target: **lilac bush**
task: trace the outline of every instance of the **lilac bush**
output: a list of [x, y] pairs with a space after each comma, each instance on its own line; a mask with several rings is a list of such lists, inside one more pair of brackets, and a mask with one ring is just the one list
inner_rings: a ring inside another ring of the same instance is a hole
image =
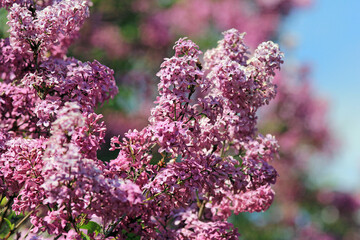
[[148, 125], [140, 131], [130, 129], [123, 139], [113, 136], [110, 150], [117, 150], [119, 155], [108, 163], [98, 159], [97, 152], [104, 141], [105, 127], [102, 117], [94, 112], [94, 108], [115, 95], [117, 91], [112, 70], [96, 61], [84, 62], [66, 56], [67, 48], [76, 36], [84, 20], [89, 14], [89, 2], [80, 0], [57, 1], [1, 1], [0, 6], [9, 9], [10, 38], [1, 40], [0, 81], [0, 184], [1, 202], [0, 237], [6, 239], [13, 237], [17, 239], [238, 239], [239, 233], [227, 220], [231, 213], [265, 211], [272, 204], [274, 193], [270, 186], [275, 183], [278, 173], [269, 163], [277, 156], [278, 144], [272, 135], [257, 135], [257, 110], [276, 96], [276, 87], [272, 81], [283, 60], [283, 55], [276, 44], [269, 42], [260, 43], [252, 56], [244, 42], [245, 35], [233, 29], [226, 31], [217, 48], [207, 51], [201, 64], [201, 52], [196, 44], [183, 37], [174, 45], [175, 55], [164, 60], [157, 75], [161, 79], [158, 88], [159, 95], [151, 112]]

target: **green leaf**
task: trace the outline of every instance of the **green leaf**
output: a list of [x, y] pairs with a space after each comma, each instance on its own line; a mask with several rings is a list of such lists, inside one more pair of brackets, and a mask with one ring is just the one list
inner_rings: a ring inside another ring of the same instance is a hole
[[81, 235], [82, 239], [87, 240], [91, 240], [91, 238], [86, 234], [82, 232], [81, 231]]
[[134, 233], [127, 233], [127, 239], [132, 240], [140, 240], [141, 238], [141, 236], [139, 236]]
[[88, 222], [88, 223], [80, 227], [80, 229], [87, 229], [89, 234], [93, 233], [96, 232], [94, 233], [99, 233], [101, 230], [101, 226], [95, 222], [91, 221]]
[[4, 221], [0, 229], [0, 237], [1, 239], [5, 238], [10, 231], [12, 229], [13, 225], [10, 220], [9, 220], [6, 218], [4, 218]]

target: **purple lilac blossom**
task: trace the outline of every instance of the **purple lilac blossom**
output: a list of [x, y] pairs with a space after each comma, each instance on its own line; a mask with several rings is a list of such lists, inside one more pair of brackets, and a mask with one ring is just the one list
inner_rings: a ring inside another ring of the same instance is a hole
[[[106, 164], [97, 158], [97, 151], [104, 140], [105, 126], [101, 120], [102, 116], [94, 113], [94, 108], [115, 95], [117, 91], [112, 70], [95, 61], [85, 63], [65, 56], [67, 49], [89, 12], [87, 1], [64, 1], [18, 2], [11, 4], [2, 0], [1, 5], [9, 9], [10, 38], [1, 42], [1, 53], [9, 53], [9, 57], [1, 57], [0, 61], [13, 70], [1, 69], [5, 81], [1, 83], [0, 108], [2, 112], [0, 137], [1, 195], [7, 198], [7, 206], [17, 213], [27, 214], [22, 220], [30, 219], [32, 226], [31, 232], [22, 237], [30, 239], [42, 239], [42, 233], [52, 235], [58, 239], [112, 239], [116, 238], [125, 239], [135, 235], [147, 239], [174, 237], [178, 239], [236, 239], [240, 234], [226, 221], [230, 211], [249, 212], [266, 210], [272, 202], [274, 194], [270, 186], [276, 182], [277, 172], [270, 164], [276, 156], [278, 146], [276, 141], [270, 134], [265, 137], [256, 134], [256, 111], [275, 97], [275, 87], [272, 82], [275, 70], [280, 68], [283, 56], [276, 44], [269, 42], [260, 44], [252, 56], [243, 42], [244, 35], [233, 29], [224, 32], [224, 38], [216, 49], [207, 54], [205, 68], [200, 61], [201, 52], [196, 44], [183, 37], [174, 46], [175, 56], [165, 59], [158, 74], [160, 81], [158, 86], [159, 96], [149, 118], [149, 125], [140, 131], [129, 130], [122, 142], [116, 136], [112, 140], [111, 150], [119, 150], [118, 157]], [[83, 229], [91, 223], [98, 227], [95, 233]], [[155, 154], [161, 155], [161, 160], [154, 159]]]
[[[180, 39], [174, 47], [175, 56], [165, 60], [158, 75], [160, 79], [158, 86], [159, 96], [149, 118], [149, 125], [139, 132], [135, 131], [128, 133], [121, 143], [118, 138], [112, 138], [112, 149], [120, 149], [118, 158], [110, 162], [110, 165], [122, 175], [133, 169], [132, 177], [138, 181], [138, 177], [143, 179], [146, 174], [147, 183], [142, 186], [151, 215], [155, 216], [160, 228], [171, 231], [171, 219], [192, 208], [199, 221], [210, 221], [215, 225], [203, 226], [207, 233], [196, 232], [190, 223], [178, 224], [175, 228], [181, 236], [193, 238], [196, 234], [205, 238], [222, 238], [210, 230], [213, 226], [230, 228], [226, 220], [232, 210], [237, 213], [245, 211], [265, 211], [273, 201], [274, 193], [270, 186], [276, 182], [277, 172], [269, 163], [276, 155], [278, 146], [276, 141], [270, 134], [265, 137], [259, 135], [255, 140], [256, 132], [256, 110], [275, 96], [274, 86], [271, 81], [274, 76], [274, 70], [279, 68], [283, 57], [276, 44], [269, 42], [260, 45], [253, 56], [248, 55], [247, 47], [243, 45], [243, 35], [232, 29], [224, 33], [226, 39], [219, 42], [219, 47], [211, 52], [218, 57], [208, 57], [206, 66], [212, 66], [211, 69], [203, 69], [199, 60], [200, 51], [194, 43], [186, 39]], [[143, 158], [145, 152], [151, 154], [149, 147], [157, 151], [163, 158], [155, 165], [150, 163], [151, 155]], [[228, 236], [222, 235], [224, 239], [237, 236], [234, 231]], [[231, 44], [225, 45], [226, 41], [235, 41], [238, 45]]]

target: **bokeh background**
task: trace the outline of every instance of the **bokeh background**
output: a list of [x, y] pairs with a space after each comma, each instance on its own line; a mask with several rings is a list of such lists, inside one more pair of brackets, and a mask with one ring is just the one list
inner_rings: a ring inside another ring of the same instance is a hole
[[293, 50], [292, 56], [300, 62], [309, 63], [312, 67], [312, 83], [318, 94], [326, 98], [329, 104], [328, 117], [333, 131], [339, 143], [333, 157], [333, 163], [326, 166], [321, 165], [314, 167], [313, 175], [317, 183], [340, 190], [360, 192], [360, 142], [357, 136], [360, 134], [360, 96], [359, 92], [360, 82], [360, 62], [358, 58], [360, 51], [360, 16], [358, 12], [360, 2], [355, 0], [341, 1], [316, 0], [308, 9], [296, 10], [286, 19], [283, 25], [283, 34], [289, 34], [295, 39], [297, 46]]

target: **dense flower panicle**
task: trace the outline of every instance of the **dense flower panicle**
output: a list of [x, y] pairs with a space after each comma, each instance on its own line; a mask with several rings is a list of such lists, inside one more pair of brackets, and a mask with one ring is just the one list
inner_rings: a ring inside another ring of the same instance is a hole
[[264, 162], [268, 162], [272, 160], [278, 152], [279, 148], [278, 142], [277, 141], [274, 136], [268, 134], [265, 136], [259, 135], [256, 139], [245, 143], [243, 143], [243, 146], [246, 150], [244, 158], [245, 159], [263, 160]]
[[[215, 84], [217, 84], [224, 93], [233, 89], [226, 86], [226, 84], [238, 84], [239, 90], [244, 92], [246, 98], [241, 100], [247, 102], [256, 108], [268, 102], [275, 97], [275, 85], [271, 82], [275, 69], [280, 69], [280, 65], [283, 61], [283, 53], [280, 52], [278, 45], [271, 42], [261, 43], [256, 49], [252, 58], [247, 57], [247, 49], [244, 45], [243, 40], [243, 35], [239, 34], [237, 30], [232, 29], [223, 33], [225, 38], [221, 41], [219, 43], [218, 47], [205, 54], [206, 68], [211, 68], [214, 73], [209, 75], [211, 78], [215, 78]], [[250, 103], [248, 99], [253, 99]], [[232, 39], [227, 41], [224, 39]]]
[[1, 154], [5, 151], [7, 150], [6, 143], [8, 139], [9, 141], [9, 135], [7, 131], [4, 130], [6, 129], [1, 128], [0, 131], [0, 154]]
[[[58, 118], [53, 124], [51, 133], [44, 156], [44, 166], [43, 170], [44, 182], [43, 187], [47, 197], [44, 202], [52, 207], [57, 206], [63, 206], [57, 213], [53, 211], [48, 212], [48, 217], [44, 218], [44, 222], [36, 223], [40, 230], [43, 223], [50, 234], [58, 234], [65, 231], [63, 223], [70, 219], [74, 219], [79, 222], [83, 213], [90, 217], [94, 215], [101, 217], [103, 222], [113, 221], [125, 214], [129, 214], [136, 209], [128, 206], [140, 204], [142, 201], [142, 193], [138, 186], [131, 182], [114, 177], [110, 178], [106, 177], [105, 169], [105, 165], [96, 158], [96, 149], [92, 150], [88, 146], [98, 147], [103, 139], [104, 130], [102, 126], [97, 124], [99, 117], [93, 113], [89, 115], [83, 115], [80, 111], [80, 107], [74, 103], [67, 103], [63, 108], [59, 110]], [[99, 133], [98, 137], [94, 134]]]
[[[78, 61], [78, 62], [67, 67], [68, 69], [67, 76], [72, 84], [74, 88], [71, 95], [70, 95], [73, 99], [78, 101], [84, 108], [86, 104], [90, 104], [94, 108], [98, 104], [110, 99], [112, 97], [117, 93], [117, 87], [115, 83], [113, 70], [99, 63], [99, 62], [95, 60], [92, 62], [82, 63]], [[78, 86], [75, 88], [76, 84]]]
[[40, 64], [40, 72], [33, 78], [28, 77], [23, 80], [24, 84], [34, 87], [40, 96], [49, 98], [55, 100], [60, 99], [63, 101], [76, 101], [89, 112], [99, 104], [111, 98], [117, 93], [117, 89], [113, 75], [113, 71], [96, 61], [83, 63], [78, 60], [71, 58], [64, 59], [50, 58]]
[[11, 8], [12, 5], [17, 4], [24, 6], [28, 8], [33, 8], [40, 9], [50, 5], [59, 0], [40, 0], [36, 1], [36, 5], [34, 5], [34, 1], [32, 0], [1, 0], [0, 3], [0, 8], [7, 8], [7, 9]]
[[[158, 74], [160, 81], [158, 87], [160, 96], [156, 99], [157, 106], [152, 109], [149, 125], [139, 132], [128, 132], [122, 143], [118, 138], [112, 138], [112, 150], [120, 149], [118, 158], [110, 162], [110, 167], [123, 175], [127, 171], [134, 180], [142, 186], [151, 215], [156, 215], [159, 227], [167, 231], [166, 226], [170, 224], [169, 220], [186, 212], [193, 204], [197, 203], [195, 210], [199, 215], [195, 223], [203, 226], [204, 231], [194, 229], [192, 223], [182, 223], [176, 234], [181, 238], [218, 239], [228, 239], [234, 232], [229, 231], [229, 235], [216, 231], [212, 232], [212, 227], [219, 229], [228, 229], [229, 225], [224, 223], [232, 210], [237, 212], [266, 210], [272, 202], [274, 194], [270, 186], [276, 182], [277, 172], [269, 163], [276, 155], [278, 146], [276, 141], [270, 134], [265, 137], [259, 135], [255, 140], [256, 110], [267, 102], [254, 86], [258, 81], [248, 73], [254, 69], [266, 79], [268, 85], [263, 84], [263, 90], [271, 89], [273, 74], [269, 69], [279, 68], [282, 58], [277, 46], [269, 43], [265, 46], [261, 45], [253, 57], [246, 64], [244, 59], [248, 59], [247, 47], [242, 42], [243, 35], [232, 29], [225, 33], [228, 41], [234, 41], [239, 45], [229, 44], [228, 52], [221, 52], [222, 46], [217, 48], [219, 57], [206, 59], [212, 67], [206, 77], [198, 58], [200, 52], [195, 44], [185, 39], [180, 39], [175, 45], [175, 56], [164, 61]], [[209, 216], [210, 223], [202, 222], [202, 215], [220, 206], [224, 209], [230, 209], [225, 213]], [[157, 150], [162, 159], [154, 163], [150, 161]], [[197, 92], [201, 93], [196, 100]], [[237, 206], [236, 210], [231, 206]], [[232, 60], [229, 56], [238, 61]]]
[[[191, 57], [196, 58], [195, 60], [197, 59], [202, 52], [200, 51], [198, 46], [193, 42], [191, 40], [187, 40], [187, 38], [180, 38], [175, 44], [173, 48], [175, 51], [175, 57], [180, 57], [185, 55]], [[190, 63], [189, 65], [191, 65]]]
[[204, 74], [199, 67], [199, 56], [202, 52], [198, 50], [198, 46], [189, 40], [181, 39], [174, 45], [175, 52], [175, 56], [169, 59], [166, 59], [161, 65], [161, 69], [157, 75], [161, 80], [158, 86], [159, 96], [155, 102], [159, 105], [153, 109], [151, 113], [150, 122], [163, 121], [169, 118], [177, 120], [179, 118], [187, 120], [192, 110], [189, 105], [192, 95], [195, 91], [195, 89], [201, 82]]
[[61, 105], [60, 101], [58, 100], [53, 100], [55, 101], [49, 100], [43, 100], [45, 101], [41, 101], [35, 106], [34, 113], [35, 113], [37, 118], [39, 119], [36, 125], [39, 126], [49, 127], [50, 125], [55, 119], [58, 110]]
[[88, 10], [87, 1], [77, 0], [74, 1], [66, 0], [56, 2], [52, 5], [48, 6], [41, 10], [29, 9], [26, 6], [22, 6], [15, 4], [11, 7], [8, 18], [9, 19], [8, 24], [10, 27], [10, 39], [11, 45], [21, 47], [23, 52], [34, 51], [34, 57], [37, 58], [37, 55], [43, 56], [48, 52], [54, 56], [63, 56], [66, 52], [71, 40], [75, 38], [79, 30], [85, 19], [89, 15]]
[[0, 178], [5, 187], [1, 193], [3, 195], [9, 198], [14, 198], [13, 210], [17, 212], [23, 212], [33, 210], [40, 204], [44, 198], [44, 194], [40, 186], [43, 182], [42, 170], [43, 164], [42, 156], [45, 149], [44, 139], [24, 139], [19, 137], [10, 139], [5, 143], [6, 151], [0, 154], [0, 165], [1, 169]]
[[221, 199], [221, 202], [208, 204], [209, 209], [211, 209], [214, 219], [226, 220], [230, 217], [232, 213], [237, 214], [244, 212], [257, 212], [266, 211], [270, 206], [274, 200], [275, 194], [270, 185], [264, 185], [254, 190], [250, 190], [245, 192], [234, 194], [231, 192], [223, 192], [227, 197]]
[[160, 146], [159, 152], [164, 152], [170, 153], [174, 156], [183, 153], [188, 152], [187, 146], [190, 142], [189, 136], [192, 136], [184, 123], [179, 121], [175, 122], [169, 121], [159, 121], [154, 124], [150, 130], [153, 133], [152, 137], [154, 141]]
[[[201, 161], [194, 159], [185, 160], [179, 163], [168, 163], [167, 168], [161, 169], [154, 179], [143, 187], [149, 195], [159, 195], [156, 199], [157, 201], [168, 202], [167, 206], [171, 206], [170, 210], [173, 208], [186, 208], [192, 204], [195, 201], [197, 194], [205, 193], [212, 198], [204, 196], [203, 195], [204, 201], [211, 199], [212, 202], [219, 202], [222, 198], [226, 197], [228, 193], [234, 193], [242, 191], [245, 191], [246, 177], [240, 169], [234, 166], [236, 162], [231, 163], [223, 162], [221, 158], [217, 157], [212, 157], [209, 159], [204, 159]], [[165, 209], [161, 209], [162, 214], [169, 214]], [[164, 192], [169, 194], [160, 194]]]
[[4, 82], [9, 83], [22, 78], [26, 73], [25, 69], [29, 68], [31, 66], [31, 62], [33, 57], [31, 52], [27, 53], [23, 53], [21, 48], [17, 46], [10, 45], [9, 37], [5, 39], [0, 39], [0, 77]]
[[[219, 140], [228, 138], [241, 139], [247, 135], [252, 136], [256, 130], [256, 112], [259, 107], [269, 102], [276, 95], [275, 86], [272, 82], [273, 76], [273, 70], [279, 68], [282, 61], [283, 55], [279, 50], [277, 45], [270, 42], [260, 45], [255, 51], [254, 56], [250, 58], [243, 40], [244, 35], [239, 33], [236, 29], [232, 29], [223, 33], [226, 38], [220, 42], [217, 48], [205, 53], [205, 64], [206, 68], [211, 68], [208, 77], [212, 87], [209, 94], [200, 100], [205, 113], [210, 120], [209, 122], [203, 122], [205, 126], [210, 124], [214, 124], [215, 119], [222, 131], [222, 135]], [[220, 111], [213, 111], [214, 107], [213, 102]]]
[[[57, 111], [66, 101], [77, 101], [87, 112], [92, 112], [95, 107], [112, 97], [118, 92], [113, 75], [113, 71], [96, 61], [84, 63], [72, 58], [65, 58], [66, 48], [63, 43], [70, 43], [77, 33], [84, 20], [88, 15], [88, 1], [65, 1], [38, 1], [38, 6], [33, 2], [29, 5], [22, 5], [14, 4], [9, 11], [10, 38], [1, 41], [0, 46], [1, 58], [0, 76], [3, 80], [2, 87], [0, 109], [8, 113], [1, 114], [5, 118], [0, 124], [7, 129], [18, 134], [26, 129], [29, 135], [47, 133], [51, 124], [56, 118]], [[55, 52], [54, 48], [59, 48], [63, 53]], [[4, 85], [11, 82], [19, 86]], [[24, 114], [21, 119], [19, 114]], [[29, 87], [35, 90], [30, 90]]]
[[26, 135], [33, 136], [40, 135], [41, 130], [36, 126], [38, 119], [34, 112], [35, 106], [39, 103], [39, 99], [36, 96], [34, 91], [28, 88], [24, 88], [1, 82], [0, 83], [0, 128], [5, 130], [14, 136], [21, 136]]
[[125, 134], [125, 136], [121, 142], [118, 137], [113, 137], [111, 140], [111, 146], [110, 150], [120, 149], [119, 153], [116, 159], [110, 161], [109, 165], [111, 172], [123, 178], [132, 177], [138, 185], [142, 187], [143, 185], [148, 183], [149, 177], [145, 172], [138, 171], [137, 169], [142, 169], [146, 168], [150, 172], [156, 171], [157, 166], [151, 164], [152, 155], [152, 151], [155, 146], [155, 141], [152, 140], [152, 136], [151, 132], [147, 129], [143, 129], [142, 131], [132, 130]]
[[[278, 28], [283, 16], [296, 7], [306, 5], [312, 1], [306, 0], [197, 0], [167, 1], [135, 0], [129, 4], [135, 12], [131, 16], [139, 16], [141, 20], [135, 22], [140, 25], [139, 36], [130, 38], [137, 41], [127, 41], [127, 47], [133, 48], [127, 53], [137, 57], [152, 67], [159, 64], [156, 60], [160, 58], [174, 38], [180, 35], [186, 35], [204, 40], [202, 33], [206, 35], [206, 42], [212, 42], [216, 33], [231, 26], [237, 28], [240, 32], [247, 31], [246, 42], [253, 50], [260, 41], [273, 38], [277, 39]], [[299, 179], [295, 182], [286, 177], [286, 173], [299, 177], [303, 176], [304, 162], [315, 152], [326, 150], [321, 148], [326, 145], [328, 136], [327, 125], [322, 119], [315, 116], [324, 116], [324, 105], [316, 101], [305, 101], [301, 104], [296, 104], [297, 97], [302, 102], [301, 87], [296, 87], [290, 92], [280, 86], [277, 90], [279, 98], [283, 91], [287, 94], [295, 93], [296, 97], [275, 102], [273, 110], [278, 106], [284, 110], [279, 111], [290, 124], [281, 121], [282, 117], [274, 121], [267, 115], [263, 121], [268, 123], [263, 132], [270, 132], [275, 128], [275, 132], [282, 147], [281, 160], [276, 169], [280, 171], [284, 185], [275, 192], [284, 191], [278, 199], [289, 199], [292, 211], [288, 211], [289, 205], [282, 204], [284, 210], [282, 223], [288, 224], [288, 216], [293, 212], [303, 213], [294, 209], [296, 201], [303, 199], [305, 188]], [[186, 134], [194, 134], [186, 140], [192, 140], [196, 135], [196, 141], [200, 143], [194, 147], [188, 141], [184, 148], [196, 152], [195, 148], [202, 146], [210, 154], [213, 150], [213, 145], [217, 145], [216, 154], [222, 147], [222, 141], [229, 136], [225, 131], [217, 131], [227, 125], [231, 134], [241, 128], [241, 136], [253, 131], [257, 119], [242, 118], [247, 115], [245, 110], [241, 116], [233, 116], [228, 107], [224, 113], [224, 117], [208, 118], [203, 115], [214, 116], [221, 109], [224, 101], [221, 97], [222, 93], [216, 95], [203, 100], [198, 108], [191, 108], [190, 116], [194, 115], [196, 109], [202, 109], [202, 117], [187, 123], [192, 123], [190, 132], [185, 124], [188, 120], [183, 117], [183, 122], [171, 124], [177, 126], [184, 126]], [[94, 20], [87, 27], [97, 29], [84, 36], [79, 48], [78, 54], [87, 57], [95, 55], [84, 50], [91, 39], [91, 44], [107, 52], [112, 49], [111, 54], [115, 53], [121, 44], [113, 45], [110, 40], [106, 45], [101, 42], [105, 37], [98, 37], [99, 31], [103, 26], [108, 26], [101, 32], [107, 32], [106, 36], [113, 36], [114, 29], [123, 29], [124, 23], [127, 28], [127, 14], [119, 14], [119, 8], [106, 8], [104, 3], [99, 3]], [[156, 169], [156, 153], [153, 160], [139, 157], [143, 152], [137, 147], [136, 161], [128, 154], [129, 150], [121, 152], [116, 160], [112, 161], [113, 165], [122, 176], [127, 176], [127, 171], [131, 173], [131, 167], [137, 167], [150, 162], [154, 164], [150, 169]], [[159, 128], [162, 134], [165, 128], [166, 137], [157, 133], [146, 130], [146, 134], [155, 134], [154, 138], [162, 138], [166, 150], [161, 149], [165, 157], [164, 162], [180, 161], [180, 158], [173, 159], [164, 151], [171, 150], [167, 146], [175, 145], [179, 150], [181, 143], [173, 142], [176, 137], [175, 130], [173, 135], [163, 122], [152, 128]], [[249, 140], [255, 151], [249, 150], [252, 156], [249, 161], [252, 167], [259, 167], [260, 164], [256, 155], [258, 147], [254, 141]], [[146, 178], [147, 174], [142, 171], [136, 179], [136, 183], [143, 185]], [[118, 14], [121, 21], [113, 21], [112, 29], [107, 27], [112, 24], [107, 15]], [[139, 114], [143, 119], [148, 105], [149, 97], [145, 100], [147, 107], [141, 106]], [[129, 84], [122, 79], [131, 79], [131, 74], [126, 74], [125, 78], [121, 76], [117, 79], [124, 84]], [[115, 123], [112, 128], [114, 132], [126, 133], [127, 129], [120, 130]], [[269, 88], [265, 95], [270, 100], [275, 91]], [[237, 122], [239, 118], [244, 120], [242, 125], [229, 124], [229, 122]], [[120, 120], [115, 114], [109, 118], [114, 123]], [[143, 122], [132, 128], [142, 128], [145, 123], [145, 119]], [[237, 143], [236, 150], [242, 152], [241, 148], [242, 144]], [[155, 152], [161, 147], [157, 146], [148, 152]], [[174, 107], [178, 114], [181, 110], [179, 106]], [[258, 89], [263, 85], [253, 86], [253, 90]], [[282, 80], [288, 82], [289, 78], [285, 76]], [[130, 55], [121, 55], [126, 60]], [[254, 65], [251, 75], [257, 69]], [[133, 90], [138, 91], [137, 84]], [[129, 148], [126, 142], [124, 149]], [[167, 102], [164, 97], [161, 102]], [[294, 216], [291, 221], [295, 224]], [[310, 108], [316, 110], [306, 111]], [[192, 100], [196, 99], [195, 93]], [[139, 79], [145, 79], [140, 75]], [[264, 161], [267, 156], [263, 155]], [[313, 114], [316, 111], [320, 114]], [[122, 123], [127, 119], [123, 118]], [[224, 144], [226, 149], [228, 145]]]
[[[58, 111], [58, 115], [56, 120], [53, 124], [51, 132], [53, 136], [53, 139], [56, 138], [56, 142], [58, 142], [58, 144], [70, 142], [72, 140], [72, 136], [77, 132], [77, 130], [85, 125], [85, 120], [82, 115], [80, 107], [78, 104], [71, 102], [67, 102], [64, 107], [63, 107]], [[53, 149], [56, 150], [56, 148]]]
[[[57, 119], [53, 124], [51, 132], [53, 136], [52, 139], [58, 144], [63, 144], [70, 143], [76, 145], [83, 157], [87, 158], [96, 159], [96, 152], [100, 147], [101, 143], [103, 143], [106, 129], [103, 122], [99, 122], [103, 115], [98, 115], [94, 113], [82, 113], [79, 105], [75, 103], [68, 103], [58, 111]], [[55, 151], [60, 150], [50, 145], [48, 149], [52, 149]]]
[[[81, 156], [80, 149], [72, 144], [64, 146], [54, 146], [58, 148], [62, 147], [58, 155], [50, 154], [49, 157], [45, 152], [45, 166], [44, 175], [45, 181], [43, 185], [47, 197], [44, 203], [49, 203], [51, 207], [60, 206], [64, 207], [61, 211], [60, 219], [44, 219], [48, 223], [45, 225], [56, 224], [56, 231], [66, 231], [59, 221], [67, 222], [72, 218], [76, 221], [85, 220], [89, 221], [92, 215], [100, 217], [103, 224], [108, 224], [125, 215], [137, 212], [136, 205], [142, 203], [143, 197], [140, 188], [135, 184], [129, 181], [115, 178], [107, 178], [104, 173], [102, 163], [98, 161], [90, 159], [86, 159]], [[81, 218], [84, 213], [87, 218]], [[53, 211], [46, 214], [53, 214]], [[51, 234], [58, 234], [54, 232]]]
[[[39, 67], [39, 71], [35, 73], [27, 73], [21, 80], [23, 86], [33, 88], [40, 99], [43, 99], [52, 106], [45, 107], [44, 103], [40, 103], [36, 108], [37, 115], [40, 119], [38, 125], [42, 123], [48, 125], [50, 119], [54, 119], [52, 116], [56, 114], [56, 110], [63, 105], [63, 102], [68, 102], [76, 101], [87, 111], [91, 112], [98, 105], [114, 96], [117, 92], [117, 87], [114, 79], [112, 70], [102, 65], [98, 61], [83, 63], [73, 58], [63, 59], [48, 58], [41, 63]], [[23, 88], [23, 91], [30, 91], [26, 88]]]
[[[202, 240], [209, 239], [213, 240], [220, 239], [230, 239], [234, 240], [239, 238], [240, 234], [235, 230], [237, 229], [232, 229], [232, 224], [225, 221], [201, 221], [198, 216], [196, 210], [190, 208], [189, 210], [180, 213], [176, 215], [175, 226], [179, 226], [179, 230], [176, 231], [178, 235], [177, 239], [193, 239]], [[185, 227], [181, 227], [182, 224]]]
[[276, 182], [277, 174], [276, 170], [268, 163], [277, 156], [278, 149], [278, 145], [276, 141], [272, 136], [268, 134], [265, 139], [263, 136], [258, 136], [257, 141], [249, 141], [242, 144], [243, 149], [246, 154], [242, 157], [243, 171], [250, 179], [246, 188], [250, 190], [257, 189], [258, 187], [266, 185], [270, 183], [273, 184]]
[[79, 131], [79, 135], [77, 139], [75, 141], [81, 148], [81, 152], [86, 153], [85, 157], [93, 159], [96, 159], [96, 153], [100, 148], [101, 144], [105, 142], [104, 138], [106, 129], [104, 122], [101, 121], [102, 117], [102, 114], [98, 115], [94, 113], [91, 113], [82, 115], [85, 117], [85, 122], [84, 127], [82, 127]]
[[244, 42], [245, 33], [241, 33], [235, 29], [231, 29], [224, 32], [223, 31], [224, 39], [218, 42], [218, 47], [214, 49], [207, 51], [204, 56], [205, 64], [205, 69], [210, 69], [215, 66], [213, 65], [218, 63], [225, 58], [230, 58], [230, 60], [234, 61], [242, 65], [246, 65], [249, 55], [248, 48]]
[[[253, 50], [260, 42], [270, 39], [275, 39], [278, 32], [278, 27], [284, 15], [288, 14], [290, 10], [299, 9], [306, 6], [305, 2], [311, 2], [311, 0], [261, 0], [257, 1], [241, 0], [192, 0], [170, 1], [144, 0], [136, 0], [119, 5], [115, 4], [112, 8], [106, 7], [107, 2], [96, 2], [94, 16], [86, 26], [86, 30], [81, 39], [72, 50], [75, 55], [90, 58], [100, 58], [113, 61], [113, 54], [119, 52], [118, 58], [132, 65], [128, 71], [120, 72], [116, 75], [118, 83], [130, 88], [138, 97], [136, 101], [141, 104], [131, 107], [140, 117], [152, 107], [149, 102], [153, 101], [156, 85], [154, 81], [149, 82], [148, 79], [153, 80], [152, 72], [156, 69], [174, 42], [181, 36], [188, 36], [200, 42], [213, 45], [219, 33], [230, 28], [235, 28], [242, 32], [247, 32], [246, 42]], [[127, 40], [126, 44], [127, 54], [123, 55], [118, 50], [122, 43], [111, 44], [119, 36], [114, 36], [114, 29], [124, 29], [129, 27], [127, 19], [131, 16], [135, 18], [131, 25], [139, 34], [129, 36], [125, 31], [118, 31], [122, 38]], [[137, 62], [146, 62], [146, 70], [137, 67]], [[135, 68], [141, 77], [137, 77], [136, 84], [133, 74]], [[116, 134], [120, 133], [117, 127], [108, 126]], [[102, 53], [99, 57], [98, 51], [86, 51], [94, 47]], [[143, 121], [136, 128], [141, 128], [147, 123]], [[122, 129], [121, 134], [125, 133], [128, 129]], [[120, 107], [127, 109], [130, 104]], [[103, 38], [112, 38], [111, 42]], [[127, 61], [135, 58], [139, 61]], [[107, 16], [113, 16], [112, 21]], [[99, 34], [99, 28], [101, 33], [106, 32], [106, 34]]]
[[[88, 15], [88, 1], [63, 1], [39, 1], [35, 2], [15, 1], [11, 4], [5, 1], [1, 1], [1, 7], [9, 7], [10, 38], [1, 40], [0, 47], [0, 77], [2, 81], [0, 85], [0, 164], [1, 168], [0, 179], [1, 196], [8, 198], [7, 206], [17, 213], [28, 214], [24, 219], [30, 218], [34, 227], [32, 231], [38, 234], [45, 231], [49, 234], [61, 235], [61, 239], [82, 237], [78, 229], [69, 229], [69, 224], [85, 224], [94, 216], [101, 218], [103, 225], [114, 221], [123, 216], [137, 212], [143, 199], [142, 193], [138, 185], [112, 174], [96, 156], [96, 152], [104, 141], [105, 127], [100, 115], [94, 114], [94, 108], [115, 95], [117, 90], [113, 75], [113, 71], [96, 61], [83, 63], [75, 59], [64, 56], [70, 43], [76, 36], [80, 26]], [[41, 237], [29, 234], [28, 239], [41, 239]]]
[[[280, 69], [280, 66], [283, 62], [283, 54], [279, 49], [278, 45], [270, 41], [262, 43], [257, 47], [257, 48], [254, 53], [254, 58], [250, 60], [249, 64], [259, 68], [259, 73], [261, 70], [263, 71], [267, 74], [271, 75], [275, 75], [274, 71], [277, 69]], [[265, 75], [264, 72], [263, 75]]]

